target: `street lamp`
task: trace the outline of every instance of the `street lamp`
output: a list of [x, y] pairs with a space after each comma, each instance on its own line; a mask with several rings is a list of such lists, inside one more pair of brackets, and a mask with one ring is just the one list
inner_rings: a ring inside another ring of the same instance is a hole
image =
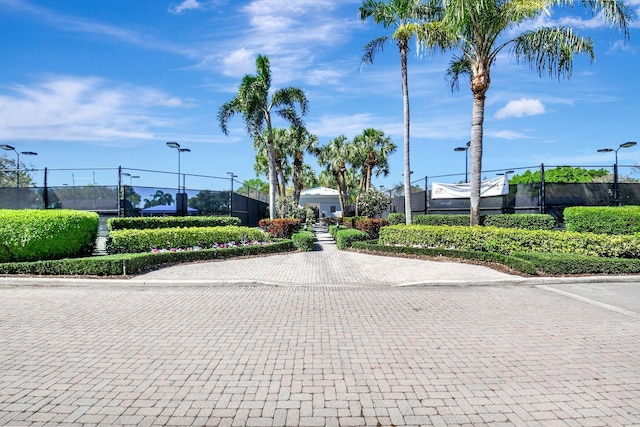
[[180, 185], [181, 168], [180, 155], [183, 152], [190, 152], [191, 150], [187, 148], [181, 148], [180, 144], [176, 142], [165, 142], [168, 147], [177, 149], [178, 155], [178, 183], [176, 199], [176, 211], [178, 215], [186, 215], [187, 211], [186, 202], [186, 195], [183, 187], [183, 192], [181, 192]]
[[26, 151], [18, 152], [13, 146], [6, 144], [0, 144], [0, 148], [9, 151], [13, 151], [15, 152], [17, 156], [16, 171], [16, 187], [19, 188], [20, 186], [20, 155], [27, 155], [34, 156], [38, 154], [38, 153], [31, 151]]
[[637, 143], [634, 141], [631, 141], [620, 144], [618, 148], [614, 149], [610, 148], [604, 148], [596, 150], [603, 153], [610, 152], [615, 152], [614, 175], [614, 202], [616, 206], [620, 206], [619, 193], [618, 163], [618, 151], [622, 148], [629, 148], [635, 146]]
[[234, 180], [237, 176], [232, 172], [228, 172], [226, 173], [230, 176], [231, 186], [230, 194], [229, 199], [229, 217], [233, 216], [233, 209], [232, 205], [233, 199], [233, 190]]
[[120, 175], [125, 176], [126, 176], [130, 178], [130, 187], [132, 187], [132, 180], [135, 179], [139, 178], [141, 177], [136, 175], [132, 175], [129, 173], [124, 172]]
[[458, 147], [454, 148], [454, 151], [459, 152], [465, 151], [465, 183], [468, 183], [468, 157], [467, 153], [470, 147], [471, 141], [468, 141], [464, 147]]

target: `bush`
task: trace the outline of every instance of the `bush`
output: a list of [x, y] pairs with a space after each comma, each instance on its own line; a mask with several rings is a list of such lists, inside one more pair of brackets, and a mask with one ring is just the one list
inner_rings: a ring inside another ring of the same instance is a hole
[[337, 233], [340, 230], [345, 229], [347, 228], [341, 225], [329, 225], [328, 230], [329, 233], [333, 238], [335, 241]]
[[636, 274], [640, 273], [640, 260], [636, 259], [606, 258], [585, 256], [586, 255], [554, 253], [516, 253], [515, 256], [524, 260], [531, 262], [539, 272], [551, 275], [590, 274]]
[[340, 229], [336, 234], [336, 244], [339, 249], [347, 249], [352, 246], [353, 242], [369, 240], [370, 238], [368, 234], [362, 231], [353, 229]]
[[240, 226], [241, 222], [239, 218], [234, 217], [214, 216], [187, 216], [185, 217], [143, 217], [121, 218], [110, 218], [107, 222], [108, 230], [139, 229], [176, 228], [203, 227], [232, 226]]
[[304, 251], [313, 251], [314, 249], [315, 234], [311, 231], [300, 231], [293, 234], [292, 239], [294, 244], [297, 249]]
[[428, 214], [426, 215], [417, 215], [413, 217], [412, 223], [416, 225], [431, 225], [433, 226], [438, 225], [461, 226], [470, 226], [470, 216], [466, 214], [455, 214], [450, 215], [440, 214]]
[[206, 249], [216, 245], [227, 244], [234, 244], [239, 245], [250, 241], [265, 242], [271, 239], [266, 233], [253, 228], [233, 226], [225, 227], [164, 228], [160, 229], [138, 230], [120, 230], [110, 232], [107, 241], [107, 250], [108, 254], [149, 252], [155, 249], [184, 249], [196, 247]]
[[532, 252], [573, 253], [593, 256], [619, 258], [640, 258], [640, 234], [612, 236], [588, 233], [565, 232], [542, 230], [526, 230], [489, 227], [447, 226], [412, 226], [391, 226], [382, 228], [380, 232], [380, 243], [386, 245], [413, 246], [489, 252], [494, 252], [506, 255], [512, 255], [518, 252]]
[[356, 201], [358, 214], [365, 217], [373, 218], [379, 215], [389, 207], [391, 203], [390, 197], [385, 193], [373, 190], [368, 190], [360, 193]]
[[583, 232], [589, 232], [603, 234], [614, 234], [618, 235], [627, 234], [631, 234], [640, 232], [640, 207], [636, 206], [628, 206], [624, 207], [569, 207], [564, 210], [564, 217], [565, 227], [567, 231]]
[[399, 213], [390, 213], [387, 218], [391, 226], [392, 225], [402, 225], [406, 224], [406, 218], [405, 214]]
[[306, 214], [305, 209], [295, 202], [291, 196], [281, 197], [283, 196], [278, 196], [276, 200], [276, 210], [278, 218], [295, 218], [300, 220], [304, 220]]
[[291, 239], [292, 235], [300, 230], [301, 226], [301, 220], [294, 218], [285, 218], [283, 219], [276, 219], [272, 220], [268, 219], [263, 219], [259, 221], [260, 228], [269, 233], [274, 238]]
[[232, 257], [275, 253], [295, 250], [292, 240], [285, 240], [263, 245], [242, 246], [219, 249], [211, 249], [196, 251], [163, 252], [155, 253], [123, 254], [84, 258], [30, 262], [10, 263], [0, 264], [0, 274], [60, 275], [122, 276], [141, 273], [158, 267], [187, 262], [228, 258]]
[[369, 235], [370, 239], [377, 239], [379, 235], [379, 231], [381, 227], [388, 226], [390, 222], [386, 219], [378, 219], [362, 218], [360, 217], [355, 220], [354, 227], [356, 229], [365, 232]]
[[485, 215], [483, 222], [483, 226], [491, 226], [501, 228], [515, 228], [533, 230], [553, 230], [555, 227], [555, 219], [550, 214], [497, 214], [491, 215]]
[[0, 210], [0, 262], [47, 260], [91, 255], [95, 246], [99, 227], [99, 218], [96, 213], [62, 209], [50, 210]]

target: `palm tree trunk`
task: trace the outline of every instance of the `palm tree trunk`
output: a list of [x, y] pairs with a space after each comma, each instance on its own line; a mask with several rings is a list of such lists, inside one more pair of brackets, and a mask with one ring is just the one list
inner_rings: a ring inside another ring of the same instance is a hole
[[484, 108], [486, 95], [486, 91], [474, 93], [472, 112], [471, 144], [470, 148], [471, 152], [471, 171], [470, 194], [470, 226], [479, 225], [480, 221], [480, 194], [481, 184], [483, 128], [484, 114]]
[[293, 174], [292, 178], [293, 184], [293, 197], [294, 203], [299, 204], [300, 196], [303, 186], [301, 177], [302, 173], [303, 161], [303, 154], [300, 152], [296, 152], [293, 163]]
[[408, 84], [407, 61], [407, 40], [402, 40], [397, 42], [400, 50], [402, 77], [402, 87], [404, 114], [404, 201], [406, 224], [408, 225], [412, 223], [411, 190], [410, 148], [410, 120], [409, 99]]

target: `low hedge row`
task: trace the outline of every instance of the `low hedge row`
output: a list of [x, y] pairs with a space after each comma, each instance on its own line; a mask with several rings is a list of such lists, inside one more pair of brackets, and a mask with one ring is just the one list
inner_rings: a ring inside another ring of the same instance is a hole
[[294, 233], [298, 232], [301, 228], [302, 224], [300, 219], [290, 218], [283, 218], [281, 219], [263, 219], [259, 221], [259, 227], [270, 234], [274, 238], [291, 239]]
[[50, 210], [29, 210], [0, 210], [0, 262], [15, 262], [56, 259], [91, 255], [95, 246], [99, 227], [99, 219], [96, 213], [62, 209]]
[[231, 247], [222, 249], [210, 249], [195, 251], [185, 251], [110, 255], [95, 257], [29, 262], [0, 263], [0, 274], [58, 275], [119, 276], [137, 274], [163, 266], [187, 262], [229, 258], [233, 257], [277, 253], [295, 250], [292, 240], [283, 240], [263, 245], [258, 245]]
[[314, 249], [315, 234], [311, 231], [304, 230], [293, 234], [292, 239], [293, 243], [297, 249], [304, 251], [313, 251]]
[[107, 254], [148, 252], [157, 249], [184, 249], [196, 247], [207, 249], [215, 245], [234, 243], [239, 244], [252, 241], [265, 242], [270, 241], [270, 235], [260, 230], [248, 227], [230, 226], [215, 227], [167, 228], [141, 230], [116, 230], [109, 233], [106, 244]]
[[593, 256], [617, 258], [640, 258], [640, 234], [610, 236], [590, 233], [563, 232], [543, 230], [528, 230], [487, 227], [478, 227], [420, 226], [412, 225], [410, 226], [394, 226], [384, 227], [380, 232], [380, 244], [387, 245], [414, 246], [500, 253], [504, 255], [511, 255], [520, 252], [572, 253]]
[[399, 225], [406, 224], [406, 218], [405, 214], [399, 213], [390, 213], [387, 218], [388, 222], [389, 221], [390, 225]]
[[485, 226], [491, 226], [501, 228], [514, 228], [530, 230], [554, 230], [555, 226], [555, 220], [553, 216], [548, 214], [489, 214], [485, 216], [484, 215], [482, 224]]
[[626, 206], [624, 207], [569, 207], [565, 209], [563, 213], [566, 231], [585, 232], [589, 232], [603, 234], [631, 234], [640, 232], [640, 206]]
[[121, 218], [110, 218], [107, 222], [107, 227], [109, 231], [115, 230], [134, 229], [182, 228], [197, 227], [237, 226], [241, 226], [241, 220], [235, 217], [213, 216], [184, 216], [180, 217], [143, 217]]
[[413, 216], [412, 221], [412, 225], [425, 225], [440, 226], [444, 225], [455, 226], [470, 226], [470, 216], [467, 214], [454, 214], [450, 215], [440, 214], [425, 214], [423, 215], [417, 215]]
[[354, 229], [345, 228], [341, 229], [338, 229], [335, 236], [336, 244], [337, 247], [342, 250], [350, 248], [354, 242], [359, 241], [363, 241], [370, 240], [370, 236], [365, 232]]

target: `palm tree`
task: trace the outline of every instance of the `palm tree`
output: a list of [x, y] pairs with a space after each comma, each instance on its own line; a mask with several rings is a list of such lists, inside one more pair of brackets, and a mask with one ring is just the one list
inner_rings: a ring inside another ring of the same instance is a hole
[[421, 0], [390, 0], [386, 2], [378, 0], [364, 0], [359, 9], [361, 21], [371, 17], [375, 23], [382, 24], [385, 29], [393, 28], [394, 31], [391, 36], [381, 36], [368, 43], [364, 48], [362, 63], [372, 64], [376, 53], [381, 50], [390, 38], [395, 41], [399, 49], [401, 70], [404, 117], [404, 186], [406, 223], [410, 225], [412, 217], [410, 190], [410, 121], [409, 98], [407, 68], [407, 53], [409, 49], [409, 42], [416, 33], [418, 27], [416, 24], [422, 22], [435, 16], [432, 9]]
[[368, 128], [354, 138], [353, 143], [355, 144], [357, 152], [357, 160], [355, 166], [361, 168], [362, 172], [360, 191], [366, 191], [371, 190], [373, 170], [376, 169], [376, 176], [382, 175], [387, 176], [389, 172], [388, 156], [396, 151], [396, 145], [392, 142], [390, 137], [384, 135], [384, 131]]
[[289, 131], [290, 138], [287, 141], [287, 145], [285, 149], [288, 155], [292, 155], [293, 161], [292, 181], [293, 187], [293, 199], [296, 204], [300, 202], [300, 194], [304, 187], [304, 152], [316, 155], [319, 153], [317, 148], [318, 140], [317, 136], [309, 133], [308, 130], [302, 127], [292, 127]]
[[[276, 175], [276, 195], [282, 197], [286, 196], [286, 189], [288, 178], [291, 175], [290, 170], [291, 168], [287, 161], [286, 155], [285, 151], [288, 143], [289, 136], [286, 129], [273, 128], [272, 131], [274, 140]], [[268, 174], [269, 159], [268, 154], [268, 145], [264, 142], [268, 140], [267, 130], [265, 130], [261, 138], [254, 141], [254, 146], [257, 152], [254, 167], [254, 171], [258, 174]]]
[[306, 115], [308, 102], [303, 90], [296, 87], [287, 87], [275, 90], [270, 96], [271, 82], [271, 74], [268, 57], [259, 55], [256, 60], [257, 75], [245, 75], [239, 87], [236, 97], [221, 106], [217, 115], [221, 129], [227, 136], [228, 132], [227, 121], [237, 113], [242, 115], [247, 132], [256, 141], [262, 137], [262, 133], [266, 130], [267, 136], [269, 191], [269, 214], [271, 219], [276, 218], [276, 157], [272, 121], [272, 112], [295, 126], [302, 126], [302, 116]]
[[[473, 96], [471, 139], [471, 186], [470, 207], [471, 225], [478, 225], [480, 217], [480, 195], [483, 137], [484, 106], [487, 92], [490, 86], [490, 72], [499, 54], [507, 47], [518, 62], [524, 62], [537, 71], [540, 76], [546, 73], [559, 79], [571, 77], [574, 54], [588, 54], [594, 60], [593, 43], [591, 39], [578, 36], [573, 28], [567, 26], [555, 27], [542, 27], [528, 31], [523, 31], [514, 37], [508, 35], [522, 23], [531, 22], [554, 6], [573, 6], [573, 0], [431, 0], [444, 8], [444, 14], [440, 21], [423, 24], [418, 32], [418, 39], [422, 46], [456, 50], [447, 73], [454, 89], [458, 87], [459, 76], [466, 73], [470, 78], [470, 86]], [[624, 30], [625, 38], [629, 36], [627, 25], [631, 18], [630, 10], [620, 0], [582, 0], [583, 5], [600, 12], [605, 19]]]
[[342, 135], [332, 140], [326, 145], [321, 148], [318, 157], [318, 163], [326, 169], [334, 178], [339, 192], [339, 200], [343, 216], [348, 216], [349, 194], [346, 176], [347, 164], [351, 162], [354, 154], [354, 146], [348, 142], [346, 136]]

